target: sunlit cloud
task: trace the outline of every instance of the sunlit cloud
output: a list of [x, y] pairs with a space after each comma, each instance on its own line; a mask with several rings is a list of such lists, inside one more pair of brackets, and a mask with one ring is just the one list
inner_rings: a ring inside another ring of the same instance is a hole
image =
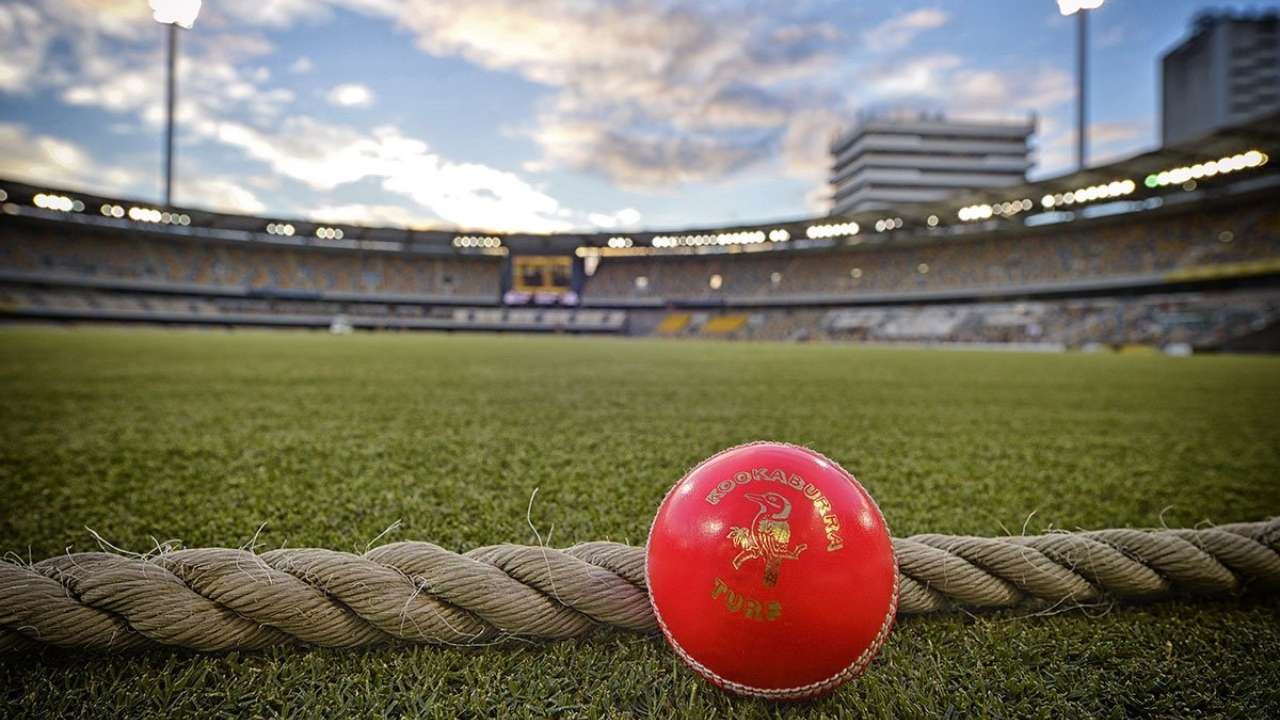
[[635, 228], [640, 224], [642, 217], [641, 213], [635, 208], [626, 208], [613, 213], [588, 213], [587, 220], [595, 227], [606, 230]]
[[308, 209], [304, 213], [306, 217], [322, 222], [362, 226], [381, 227], [389, 226], [423, 230], [432, 229], [444, 225], [438, 219], [422, 216], [401, 206], [384, 204], [347, 203], [338, 205], [324, 205]]
[[73, 187], [99, 184], [105, 182], [120, 188], [135, 188], [139, 176], [130, 169], [100, 164], [81, 146], [74, 142], [34, 132], [17, 123], [0, 123], [0, 163], [0, 176], [41, 183]]
[[921, 33], [942, 27], [947, 23], [949, 16], [944, 12], [935, 8], [926, 8], [913, 11], [893, 17], [877, 25], [865, 33], [863, 37], [868, 49], [874, 52], [883, 52], [900, 50], [908, 47]]
[[197, 198], [200, 207], [223, 212], [255, 215], [266, 212], [268, 208], [256, 195], [233, 178], [224, 177], [180, 176], [176, 182], [175, 192], [180, 202]]
[[668, 4], [638, 1], [601, 4], [558, 2], [511, 4], [494, 0], [414, 0], [404, 4], [397, 20], [416, 33], [421, 48], [434, 55], [459, 56], [484, 67], [515, 73], [556, 90], [529, 133], [542, 149], [542, 157], [527, 167], [542, 169], [562, 168], [601, 175], [623, 188], [644, 189], [726, 177], [776, 157], [785, 131], [797, 112], [827, 105], [831, 97], [812, 88], [794, 87], [832, 64], [842, 36], [831, 24], [801, 18], [771, 17], [722, 5]]
[[334, 86], [327, 94], [326, 98], [330, 104], [341, 107], [368, 107], [374, 103], [374, 92], [365, 85], [357, 83], [346, 83]]

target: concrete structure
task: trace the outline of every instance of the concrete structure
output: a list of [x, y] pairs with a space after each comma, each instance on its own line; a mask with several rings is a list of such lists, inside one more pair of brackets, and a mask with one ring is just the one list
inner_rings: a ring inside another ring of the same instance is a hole
[[1193, 23], [1190, 36], [1162, 57], [1162, 141], [1167, 146], [1192, 141], [1226, 127], [1234, 126], [1280, 110], [1280, 15], [1272, 12], [1264, 15], [1201, 14]]
[[998, 188], [1023, 182], [1032, 164], [1028, 142], [1036, 127], [1034, 115], [1021, 122], [998, 122], [950, 120], [940, 114], [917, 114], [908, 116], [881, 115], [863, 116], [854, 128], [838, 137], [831, 145], [832, 167], [830, 182], [833, 192], [832, 215], [902, 206], [903, 204], [936, 202], [957, 191]]

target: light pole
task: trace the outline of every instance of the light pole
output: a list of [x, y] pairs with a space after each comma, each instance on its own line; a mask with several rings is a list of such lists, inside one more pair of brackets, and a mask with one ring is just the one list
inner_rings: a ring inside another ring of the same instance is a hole
[[166, 126], [164, 162], [164, 206], [172, 207], [174, 151], [174, 131], [176, 96], [176, 63], [179, 28], [188, 29], [192, 28], [201, 8], [202, 0], [149, 0], [154, 20], [167, 26]]
[[1088, 17], [1089, 11], [1099, 8], [1106, 0], [1057, 0], [1060, 12], [1065, 16], [1075, 15], [1077, 19], [1077, 142], [1076, 152], [1077, 168], [1083, 170], [1087, 160], [1087, 51]]

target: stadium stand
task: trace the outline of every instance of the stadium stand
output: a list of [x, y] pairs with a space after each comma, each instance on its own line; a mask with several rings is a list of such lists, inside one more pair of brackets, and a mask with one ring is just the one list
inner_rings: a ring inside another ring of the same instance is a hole
[[[1186, 211], [1138, 221], [1132, 218], [1028, 230], [1018, 233], [904, 246], [857, 247], [828, 252], [794, 253], [783, 259], [766, 253], [715, 256], [620, 257], [603, 259], [588, 287], [588, 301], [598, 303], [653, 298], [668, 300], [704, 300], [728, 298], [803, 298], [821, 295], [854, 297], [871, 293], [888, 294], [927, 291], [1001, 288], [1182, 273], [1176, 277], [1189, 278], [1208, 269], [1248, 271], [1249, 264], [1280, 260], [1280, 206], [1270, 200], [1212, 212]], [[710, 278], [719, 277], [719, 288], [711, 288]]]
[[10, 284], [0, 285], [0, 314], [32, 320], [64, 321], [146, 322], [181, 325], [252, 325], [309, 328], [333, 328], [335, 319], [352, 328], [395, 330], [475, 330], [503, 332], [623, 333], [627, 328], [627, 311], [553, 308], [434, 307], [412, 304], [358, 302], [338, 303], [315, 300], [289, 300], [257, 298], [170, 296], [86, 289], [24, 287]]
[[691, 316], [687, 313], [671, 313], [666, 316], [657, 325], [655, 329], [655, 334], [666, 336], [673, 336], [678, 335], [687, 329], [691, 322]]
[[54, 227], [8, 232], [0, 248], [0, 265], [9, 277], [132, 280], [216, 289], [242, 289], [437, 296], [450, 296], [486, 302], [496, 297], [500, 262], [495, 258], [460, 259], [402, 254], [361, 252], [322, 248], [259, 247], [195, 240], [156, 238], [75, 228]]
[[[1114, 163], [1016, 187], [962, 194], [935, 205], [898, 209], [892, 224], [866, 214], [765, 224], [663, 232], [478, 235], [449, 231], [333, 226], [176, 208], [161, 210], [125, 200], [0, 180], [0, 319], [10, 322], [143, 322], [201, 325], [620, 333], [682, 338], [992, 344], [1064, 348], [1186, 345], [1199, 349], [1280, 350], [1277, 309], [1280, 299], [1280, 173], [1268, 154], [1280, 151], [1273, 132], [1280, 114], [1212, 135], [1191, 146], [1166, 148]], [[512, 267], [521, 255], [574, 261], [571, 291], [550, 298], [512, 292]]]
[[931, 344], [1041, 346], [1047, 349], [1121, 348], [1136, 345], [1163, 347], [1182, 343], [1198, 350], [1210, 350], [1237, 343], [1280, 323], [1280, 289], [1073, 299], [1034, 302], [903, 305], [820, 310], [769, 309], [750, 313], [668, 313], [658, 325], [678, 315], [690, 330], [668, 336], [801, 341], [820, 340]]

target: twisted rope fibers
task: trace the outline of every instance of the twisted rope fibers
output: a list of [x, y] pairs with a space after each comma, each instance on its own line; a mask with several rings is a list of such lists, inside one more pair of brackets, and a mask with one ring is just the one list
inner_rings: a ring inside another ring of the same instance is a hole
[[[481, 645], [516, 638], [551, 640], [580, 637], [603, 625], [646, 633], [657, 630], [645, 589], [643, 548], [609, 542], [590, 542], [559, 550], [536, 546], [494, 545], [459, 554], [425, 542], [397, 542], [356, 554], [323, 549], [283, 549], [260, 553], [225, 548], [185, 549], [145, 557], [99, 552], [66, 554], [28, 565], [0, 561], [0, 651], [27, 652], [46, 647], [113, 653], [167, 646], [212, 652], [299, 644], [349, 649], [397, 642]], [[1028, 603], [1063, 608], [1113, 601], [1147, 600], [1179, 594], [1235, 595], [1248, 587], [1280, 589], [1280, 519], [1203, 528], [1144, 531], [1121, 529], [992, 538], [928, 534], [893, 540], [901, 572], [900, 613], [916, 614], [958, 609], [1008, 608]]]

